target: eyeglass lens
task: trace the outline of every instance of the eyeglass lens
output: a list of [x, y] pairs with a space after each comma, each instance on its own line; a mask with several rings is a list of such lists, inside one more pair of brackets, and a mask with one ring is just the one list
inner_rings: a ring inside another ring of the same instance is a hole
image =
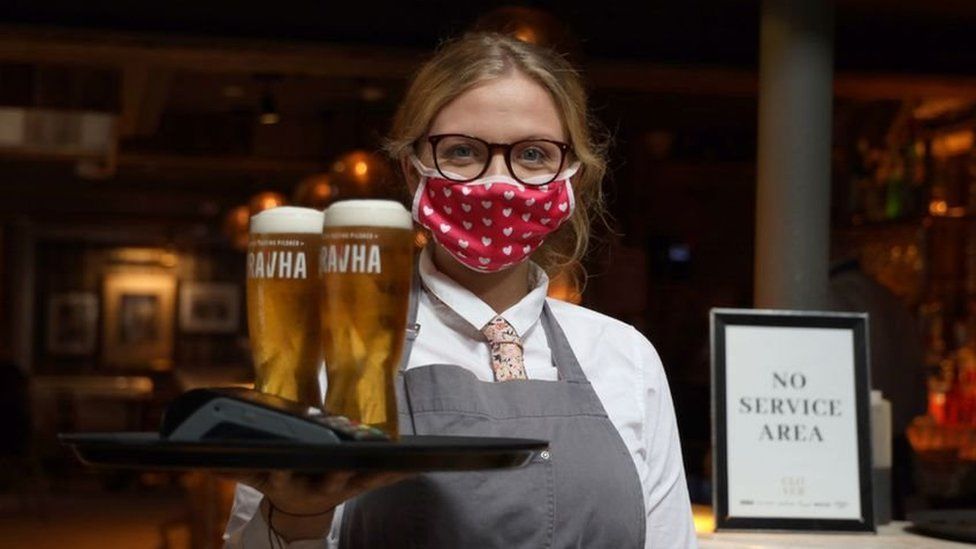
[[[451, 180], [466, 181], [478, 177], [485, 169], [486, 165], [491, 161], [491, 151], [487, 144], [477, 139], [461, 136], [447, 136], [437, 141], [434, 151], [437, 167], [443, 176]], [[529, 140], [513, 143], [509, 150], [508, 163], [515, 179], [528, 184], [545, 184], [555, 179], [561, 166], [563, 151], [557, 144], [539, 140]]]

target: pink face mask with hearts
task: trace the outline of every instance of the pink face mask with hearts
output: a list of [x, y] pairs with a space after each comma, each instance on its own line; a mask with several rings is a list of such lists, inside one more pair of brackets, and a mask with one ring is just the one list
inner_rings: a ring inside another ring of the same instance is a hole
[[436, 241], [462, 264], [476, 271], [487, 272], [499, 271], [526, 260], [542, 243], [547, 235], [554, 231], [571, 216], [575, 205], [570, 179], [578, 170], [579, 164], [575, 163], [557, 176], [555, 180], [545, 185], [524, 185], [508, 175], [489, 175], [464, 184], [444, 178], [440, 173], [423, 165], [415, 156], [410, 158], [422, 177], [412, 203], [412, 212], [415, 220], [430, 231]]

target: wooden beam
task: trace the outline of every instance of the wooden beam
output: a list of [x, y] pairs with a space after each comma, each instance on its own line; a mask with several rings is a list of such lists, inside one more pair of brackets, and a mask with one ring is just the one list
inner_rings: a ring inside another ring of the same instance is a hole
[[106, 67], [144, 66], [209, 73], [275, 73], [317, 76], [397, 79], [406, 77], [417, 65], [425, 52], [369, 46], [329, 45], [191, 38], [68, 30], [0, 26], [0, 61], [82, 65]]
[[[584, 71], [595, 87], [639, 92], [669, 94], [736, 96], [744, 97], [755, 96], [758, 91], [758, 80], [756, 72], [748, 69], [733, 69], [721, 67], [672, 67], [636, 62], [620, 62], [604, 60], [591, 62]], [[834, 92], [837, 97], [866, 100], [898, 100], [924, 98], [945, 98], [976, 99], [976, 77], [949, 75], [897, 74], [850, 72], [835, 73]]]
[[976, 77], [948, 75], [919, 75], [852, 73], [840, 73], [835, 77], [834, 90], [837, 97], [868, 100], [889, 99], [897, 100], [931, 98], [955, 98], [967, 100], [976, 99]]
[[119, 168], [134, 168], [201, 173], [217, 173], [263, 175], [280, 173], [303, 175], [331, 170], [331, 164], [323, 161], [270, 158], [247, 156], [198, 156], [124, 152], [119, 153], [118, 164]]
[[[340, 78], [406, 79], [430, 51], [374, 46], [270, 42], [128, 34], [26, 27], [0, 26], [0, 62], [80, 65], [123, 69], [132, 66], [211, 73], [273, 73]], [[596, 88], [648, 93], [755, 97], [758, 88], [756, 71], [750, 68], [687, 66], [668, 66], [650, 62], [591, 59], [584, 67], [583, 74]], [[941, 97], [976, 98], [976, 76], [842, 72], [835, 75], [834, 87], [837, 97], [871, 100]]]
[[755, 97], [758, 87], [756, 72], [750, 70], [706, 67], [686, 67], [668, 66], [639, 62], [620, 62], [608, 60], [593, 60], [586, 65], [583, 74], [596, 88], [615, 89], [638, 92], [670, 94], [710, 95]]

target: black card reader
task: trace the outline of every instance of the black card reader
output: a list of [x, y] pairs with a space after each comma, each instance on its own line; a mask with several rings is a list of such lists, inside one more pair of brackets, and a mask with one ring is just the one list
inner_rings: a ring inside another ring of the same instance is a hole
[[335, 444], [348, 437], [337, 431], [321, 409], [302, 405], [283, 398], [249, 389], [228, 387], [195, 389], [179, 395], [166, 409], [160, 429], [161, 437], [172, 441], [189, 442], [208, 442], [250, 440], [284, 440], [312, 444]]

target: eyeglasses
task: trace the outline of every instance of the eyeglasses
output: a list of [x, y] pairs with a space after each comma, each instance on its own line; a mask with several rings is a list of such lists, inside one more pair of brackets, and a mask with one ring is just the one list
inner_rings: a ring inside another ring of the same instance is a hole
[[458, 134], [440, 134], [427, 137], [431, 146], [436, 169], [446, 179], [460, 183], [472, 181], [479, 178], [487, 171], [495, 150], [499, 149], [503, 150], [507, 168], [514, 179], [525, 185], [540, 186], [554, 181], [560, 172], [565, 161], [566, 154], [571, 148], [569, 144], [545, 139], [524, 140], [506, 144], [502, 143], [490, 143], [475, 137]]

